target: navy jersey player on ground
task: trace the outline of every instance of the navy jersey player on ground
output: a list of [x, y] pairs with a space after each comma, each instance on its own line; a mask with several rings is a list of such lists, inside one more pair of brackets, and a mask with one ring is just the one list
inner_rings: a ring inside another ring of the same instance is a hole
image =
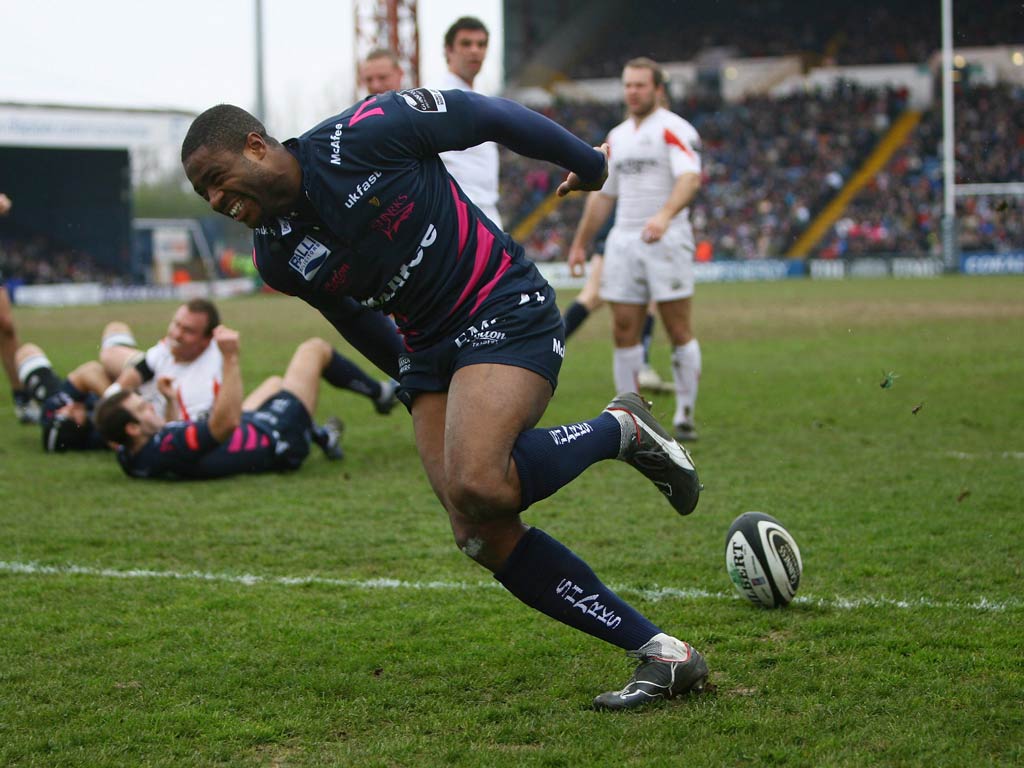
[[219, 325], [214, 331], [214, 338], [223, 356], [223, 382], [208, 419], [167, 422], [154, 406], [135, 392], [119, 391], [101, 401], [95, 411], [96, 426], [105, 438], [118, 446], [118, 460], [128, 476], [146, 479], [206, 479], [232, 475], [297, 469], [308, 455], [311, 442], [317, 442], [330, 459], [341, 459], [340, 423], [334, 420], [324, 427], [317, 427], [313, 422], [321, 377], [325, 375], [335, 352], [326, 341], [316, 338], [306, 340], [296, 350], [283, 377], [269, 377], [244, 400], [239, 358], [239, 338], [237, 332]]
[[188, 180], [213, 209], [254, 229], [256, 265], [268, 285], [300, 297], [326, 313], [346, 296], [395, 316], [406, 347], [399, 360], [400, 396], [411, 409], [418, 450], [432, 487], [446, 509], [459, 549], [489, 570], [517, 599], [557, 620], [627, 650], [641, 662], [625, 688], [597, 696], [596, 707], [621, 709], [703, 688], [708, 670], [702, 657], [686, 643], [667, 634], [612, 592], [579, 557], [548, 535], [521, 522], [520, 512], [566, 485], [595, 461], [622, 458], [649, 477], [682, 515], [690, 513], [698, 501], [699, 483], [688, 454], [660, 427], [638, 394], [621, 395], [591, 421], [534, 429], [552, 396], [564, 351], [563, 327], [553, 291], [516, 243], [485, 218], [447, 172], [437, 153], [494, 141], [522, 154], [559, 164], [570, 172], [559, 193], [600, 188], [607, 174], [607, 150], [591, 148], [553, 122], [513, 102], [466, 92], [419, 89], [371, 96], [298, 137], [280, 144], [251, 114], [227, 104], [211, 108], [194, 120], [181, 149]]

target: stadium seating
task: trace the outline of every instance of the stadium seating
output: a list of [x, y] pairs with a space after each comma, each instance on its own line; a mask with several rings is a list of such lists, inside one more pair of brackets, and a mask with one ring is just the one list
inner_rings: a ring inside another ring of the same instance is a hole
[[0, 274], [5, 279], [20, 284], [76, 283], [85, 282], [122, 282], [125, 276], [103, 267], [88, 253], [68, 248], [47, 236], [38, 235], [30, 238], [0, 238]]
[[[755, 97], [734, 105], [689, 103], [674, 107], [694, 124], [703, 139], [704, 186], [691, 212], [697, 239], [708, 243], [715, 259], [781, 257], [824, 206], [843, 187], [906, 106], [906, 93], [897, 89], [867, 90], [848, 83], [831, 92], [802, 93], [781, 98]], [[917, 254], [938, 252], [942, 211], [941, 156], [941, 108], [928, 109], [917, 128], [881, 171], [852, 201], [826, 236], [811, 250], [810, 255], [830, 258], [860, 254]], [[1024, 170], [1024, 88], [1008, 86], [964, 86], [957, 90], [956, 115], [958, 183], [1023, 181]], [[1024, 244], [1022, 199], [966, 198], [960, 201], [960, 243], [962, 250], [1004, 250]], [[501, 206], [505, 225], [512, 230], [555, 187], [564, 174], [558, 169], [503, 151]], [[582, 196], [573, 196], [547, 216], [526, 238], [527, 252], [537, 260], [563, 258], [582, 210]], [[622, 119], [620, 107], [596, 104], [557, 104], [546, 112], [592, 145], [600, 142], [611, 127]]]

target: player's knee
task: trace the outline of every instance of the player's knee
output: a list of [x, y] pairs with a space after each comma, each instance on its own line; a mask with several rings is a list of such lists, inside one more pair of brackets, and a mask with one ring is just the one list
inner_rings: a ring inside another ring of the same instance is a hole
[[487, 557], [487, 542], [476, 526], [456, 524], [453, 520], [452, 527], [455, 543], [460, 552], [479, 563], [485, 564]]
[[319, 356], [328, 355], [331, 353], [332, 349], [329, 343], [320, 337], [312, 337], [302, 342], [299, 346], [299, 351], [309, 354], [315, 354]]
[[467, 519], [477, 522], [484, 522], [496, 519], [517, 511], [509, 499], [509, 494], [503, 484], [481, 473], [465, 473], [458, 473], [449, 478], [445, 494], [451, 506]]
[[131, 330], [127, 323], [120, 321], [111, 321], [106, 324], [103, 330], [101, 338], [104, 340], [111, 336], [125, 334], [131, 334]]
[[20, 367], [25, 361], [37, 356], [45, 356], [43, 351], [38, 345], [31, 343], [24, 343], [18, 347], [15, 353], [15, 365]]

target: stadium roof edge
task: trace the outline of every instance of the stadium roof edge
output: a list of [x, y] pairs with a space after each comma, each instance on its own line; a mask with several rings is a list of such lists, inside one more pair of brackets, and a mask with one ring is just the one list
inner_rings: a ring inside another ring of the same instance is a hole
[[89, 105], [6, 101], [0, 101], [0, 107], [7, 108], [42, 109], [67, 110], [103, 113], [128, 113], [144, 115], [178, 116], [192, 118], [197, 116], [199, 112], [177, 108], [168, 107], [164, 108], [157, 107], [149, 108]]

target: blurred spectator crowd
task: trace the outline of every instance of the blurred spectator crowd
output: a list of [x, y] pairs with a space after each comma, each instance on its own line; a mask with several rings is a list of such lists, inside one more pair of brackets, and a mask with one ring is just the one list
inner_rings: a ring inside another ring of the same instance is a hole
[[[752, 259], [783, 256], [819, 212], [840, 191], [906, 107], [906, 93], [899, 89], [867, 90], [846, 82], [833, 89], [778, 98], [756, 97], [734, 105], [693, 102], [674, 105], [673, 109], [693, 123], [703, 139], [703, 187], [690, 213], [697, 239], [714, 258]], [[940, 252], [942, 210], [941, 107], [928, 110], [908, 140], [897, 150], [884, 169], [857, 195], [810, 255], [829, 258], [861, 254], [916, 254]], [[959, 87], [956, 95], [957, 183], [1024, 182], [1024, 88], [1003, 85]], [[1024, 243], [1024, 197], [965, 197], [958, 201], [960, 246], [964, 251], [1021, 249]], [[501, 211], [510, 232], [553, 191], [563, 176], [562, 170], [503, 150]], [[524, 243], [531, 258], [540, 261], [563, 259], [582, 211], [583, 195], [573, 195], [542, 219]], [[544, 113], [593, 145], [601, 142], [610, 128], [622, 120], [621, 107], [597, 104], [558, 104]]]
[[27, 285], [57, 283], [106, 282], [121, 282], [125, 277], [100, 265], [90, 254], [64, 246], [43, 234], [25, 238], [0, 238], [0, 276], [5, 280]]

